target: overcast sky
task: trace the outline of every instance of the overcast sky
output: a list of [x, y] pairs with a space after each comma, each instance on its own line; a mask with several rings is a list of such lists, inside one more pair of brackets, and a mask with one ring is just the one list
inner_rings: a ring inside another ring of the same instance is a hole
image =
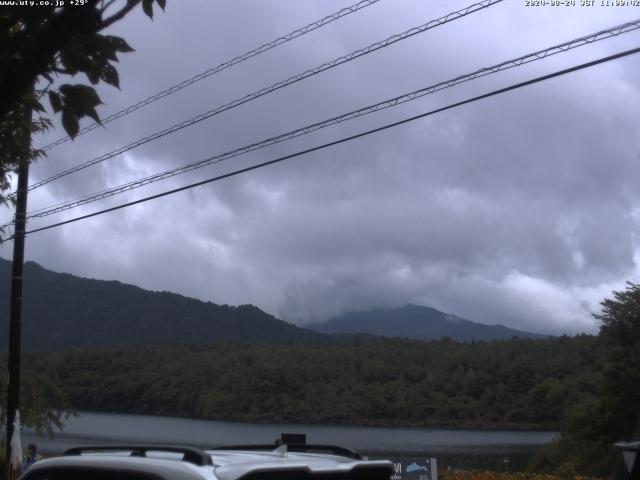
[[[302, 324], [352, 310], [415, 304], [430, 306], [475, 321], [546, 333], [597, 332], [591, 313], [612, 290], [624, 288], [624, 282], [640, 280], [640, 127], [640, 56], [636, 55], [455, 109], [286, 162], [119, 211], [31, 235], [27, 238], [26, 257], [52, 270], [93, 278], [117, 280], [153, 290], [166, 290], [221, 304], [254, 304], [286, 321]], [[640, 8], [595, 6], [527, 7], [524, 0], [506, 1], [310, 78], [32, 192], [29, 199], [30, 210], [81, 196], [225, 151], [640, 17]], [[166, 13], [157, 12], [152, 23], [139, 11], [114, 26], [110, 33], [125, 37], [137, 52], [120, 55], [121, 90], [100, 87], [102, 117], [354, 2], [329, 0], [168, 0]], [[31, 171], [31, 183], [283, 79], [470, 4], [464, 1], [382, 0], [376, 4], [214, 76], [49, 152]], [[511, 84], [640, 45], [640, 33], [632, 32], [452, 88], [382, 112], [99, 202], [29, 223], [35, 228], [176, 187], [389, 123]], [[35, 141], [40, 146], [61, 137], [60, 128]], [[11, 243], [0, 246], [0, 257], [11, 258]], [[12, 213], [4, 207], [1, 219], [9, 219]]]

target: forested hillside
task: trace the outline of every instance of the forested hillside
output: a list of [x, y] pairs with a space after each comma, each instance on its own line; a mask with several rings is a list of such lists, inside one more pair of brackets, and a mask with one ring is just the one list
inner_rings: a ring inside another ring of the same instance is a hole
[[[324, 335], [297, 327], [280, 320], [251, 305], [237, 306], [219, 305], [167, 292], [153, 292], [119, 282], [87, 279], [50, 271], [33, 262], [27, 262], [24, 267], [23, 318], [23, 348], [28, 351], [65, 349], [75, 347], [99, 347], [150, 344], [165, 342], [192, 344], [203, 344], [218, 341], [235, 341], [268, 343], [317, 342], [327, 341]], [[8, 325], [11, 262], [0, 259], [0, 317], [3, 325]], [[6, 349], [8, 328], [0, 328], [0, 349]]]
[[22, 362], [26, 369], [37, 371], [60, 386], [75, 409], [184, 416], [210, 419], [261, 422], [303, 422], [375, 425], [412, 425], [459, 427], [560, 428], [564, 411], [593, 393], [596, 362], [599, 355], [596, 337], [580, 336], [573, 338], [467, 343], [444, 341], [423, 342], [404, 340], [379, 340], [347, 345], [326, 345], [322, 346], [223, 344], [208, 346], [181, 346], [173, 345], [95, 350], [77, 350], [52, 354], [31, 354]]

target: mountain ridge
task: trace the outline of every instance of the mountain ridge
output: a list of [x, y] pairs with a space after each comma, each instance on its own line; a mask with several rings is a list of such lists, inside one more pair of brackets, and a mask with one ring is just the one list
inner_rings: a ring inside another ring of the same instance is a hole
[[[375, 336], [398, 337], [427, 340], [449, 337], [456, 341], [509, 339], [514, 336], [526, 338], [542, 338], [546, 336], [510, 329], [502, 325], [489, 326], [477, 323], [428, 307], [409, 305], [395, 309], [378, 309], [344, 314], [325, 323], [299, 327], [271, 315], [252, 305], [228, 306], [165, 291], [151, 291], [115, 280], [90, 279], [51, 271], [29, 260], [24, 266], [22, 339], [24, 351], [53, 350], [82, 347], [109, 347], [166, 343], [197, 345], [226, 341], [247, 343], [286, 344], [322, 344], [374, 340]], [[0, 351], [7, 348], [8, 332], [11, 261], [0, 259], [0, 301]], [[430, 331], [425, 333], [425, 317], [431, 322]]]
[[[310, 331], [282, 321], [252, 305], [230, 306], [206, 302], [170, 292], [154, 292], [117, 281], [88, 279], [65, 273], [53, 272], [34, 262], [26, 262], [24, 266], [23, 311], [22, 333], [24, 350], [61, 349], [76, 347], [104, 347], [161, 343], [205, 344], [220, 341], [233, 341], [253, 343], [289, 343], [328, 342], [326, 335]], [[3, 326], [0, 330], [0, 349], [6, 348], [8, 333], [11, 261], [0, 259], [0, 306], [0, 317]]]
[[430, 307], [408, 304], [397, 308], [380, 308], [368, 310], [349, 312], [333, 318], [325, 322], [306, 325], [306, 327], [315, 331], [328, 334], [365, 334], [406, 338], [420, 340], [436, 340], [447, 337], [457, 341], [485, 341], [510, 339], [514, 337], [527, 338], [546, 338], [550, 336], [510, 328], [500, 324], [489, 325], [471, 321]]

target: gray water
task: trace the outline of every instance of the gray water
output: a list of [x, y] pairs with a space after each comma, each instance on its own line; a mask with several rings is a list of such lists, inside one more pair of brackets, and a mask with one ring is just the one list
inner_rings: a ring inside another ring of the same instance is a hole
[[22, 438], [24, 444], [35, 442], [41, 451], [51, 454], [58, 454], [73, 446], [109, 443], [160, 443], [187, 444], [206, 448], [224, 445], [271, 443], [283, 433], [306, 433], [308, 443], [341, 445], [374, 457], [404, 458], [437, 456], [453, 464], [462, 462], [467, 466], [491, 468], [506, 468], [506, 459], [513, 467], [525, 463], [537, 449], [557, 436], [557, 432], [462, 430], [402, 428], [274, 424], [258, 424], [210, 421], [168, 417], [81, 412], [78, 416], [66, 419], [63, 431], [55, 433], [53, 438], [36, 436], [34, 431], [24, 430]]

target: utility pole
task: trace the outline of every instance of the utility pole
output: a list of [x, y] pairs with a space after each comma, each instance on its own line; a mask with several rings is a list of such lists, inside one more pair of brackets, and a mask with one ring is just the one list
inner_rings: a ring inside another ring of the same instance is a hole
[[22, 286], [26, 221], [27, 200], [31, 136], [31, 122], [32, 112], [31, 107], [25, 107], [24, 114], [25, 149], [18, 168], [16, 207], [14, 223], [14, 243], [12, 269], [11, 298], [10, 316], [8, 372], [6, 431], [6, 461], [10, 461], [11, 451], [11, 439], [14, 428], [13, 424], [19, 405], [21, 345]]

